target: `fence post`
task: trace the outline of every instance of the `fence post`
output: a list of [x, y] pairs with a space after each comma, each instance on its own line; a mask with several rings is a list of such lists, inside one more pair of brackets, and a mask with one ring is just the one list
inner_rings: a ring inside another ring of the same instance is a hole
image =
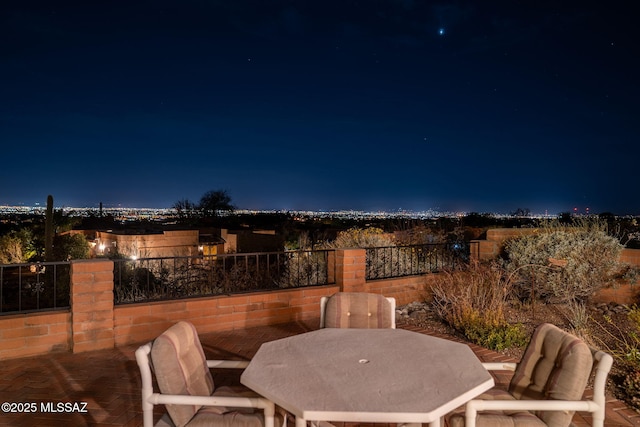
[[105, 259], [72, 260], [70, 269], [71, 273], [70, 289], [72, 346], [73, 353], [93, 350], [114, 348], [114, 304], [113, 261]]
[[341, 292], [366, 292], [366, 249], [337, 249], [335, 252], [336, 282]]

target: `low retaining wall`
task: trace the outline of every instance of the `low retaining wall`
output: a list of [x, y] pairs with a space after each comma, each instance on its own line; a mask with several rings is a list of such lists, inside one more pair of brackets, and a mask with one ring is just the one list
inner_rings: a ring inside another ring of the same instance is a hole
[[424, 298], [425, 276], [420, 276], [370, 281], [365, 281], [366, 253], [364, 249], [335, 250], [335, 284], [315, 287], [275, 290], [262, 292], [113, 306], [113, 262], [105, 259], [71, 261], [71, 311], [12, 315], [0, 317], [0, 360], [43, 354], [55, 351], [83, 352], [148, 341], [179, 320], [190, 320], [201, 333], [284, 323], [315, 318], [319, 318], [320, 298], [340, 291], [377, 293], [396, 298], [397, 304], [401, 305]]
[[336, 286], [321, 286], [317, 287], [273, 291], [229, 296], [220, 296], [118, 306], [114, 307], [114, 342], [116, 346], [147, 341], [153, 339], [174, 323], [181, 320], [188, 320], [194, 324], [200, 334], [217, 331], [242, 329], [250, 327], [285, 323], [319, 317], [320, 297], [331, 295], [340, 289]]
[[[400, 278], [365, 281], [366, 262], [364, 249], [336, 250], [335, 263], [335, 285], [276, 290], [263, 292], [113, 306], [113, 263], [107, 259], [73, 261], [71, 267], [71, 309], [67, 311], [9, 315], [0, 317], [0, 360], [64, 351], [82, 352], [144, 342], [152, 339], [179, 320], [190, 320], [203, 333], [285, 323], [300, 320], [319, 318], [320, 298], [340, 291], [377, 293], [395, 298], [398, 305], [426, 299], [426, 285], [438, 276], [434, 274]], [[636, 287], [623, 287], [602, 291], [598, 298], [604, 301], [627, 302], [628, 298], [638, 299]], [[640, 256], [640, 250], [625, 250], [625, 256], [632, 260]]]
[[71, 347], [71, 313], [67, 311], [48, 312], [0, 317], [0, 360], [38, 355], [59, 351], [68, 351]]

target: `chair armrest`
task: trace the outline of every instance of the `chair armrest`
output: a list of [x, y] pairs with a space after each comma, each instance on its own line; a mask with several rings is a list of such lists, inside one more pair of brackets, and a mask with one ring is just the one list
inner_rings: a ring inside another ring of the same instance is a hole
[[580, 411], [591, 412], [597, 409], [598, 405], [594, 401], [584, 400], [571, 401], [565, 400], [478, 400], [467, 401], [467, 409], [472, 408], [477, 411], [488, 410], [523, 410], [534, 411], [538, 410], [547, 411], [562, 411], [566, 410], [573, 411]]
[[245, 369], [248, 365], [250, 361], [234, 360], [206, 360], [208, 368], [224, 368], [241, 369]]
[[517, 363], [505, 362], [499, 362], [495, 363], [482, 363], [483, 367], [488, 370], [502, 370], [515, 371], [516, 367], [517, 367]]
[[465, 414], [465, 427], [475, 427], [476, 423], [476, 416], [479, 411], [492, 410], [507, 410], [546, 411], [574, 411], [595, 412], [601, 407], [593, 401], [582, 400], [576, 401], [546, 400], [472, 400], [466, 403]]
[[236, 407], [257, 408], [265, 410], [265, 415], [272, 415], [275, 410], [275, 404], [266, 398], [258, 397], [215, 396], [201, 396], [179, 395], [173, 395], [154, 393], [148, 398], [149, 402], [155, 405], [160, 404], [190, 405], [228, 407]]

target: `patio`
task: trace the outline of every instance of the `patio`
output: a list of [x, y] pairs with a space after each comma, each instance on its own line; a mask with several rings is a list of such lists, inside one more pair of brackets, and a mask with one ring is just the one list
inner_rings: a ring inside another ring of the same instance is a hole
[[[65, 352], [5, 361], [0, 366], [0, 402], [23, 403], [36, 403], [37, 409], [36, 413], [0, 413], [0, 426], [141, 426], [142, 422], [140, 395], [140, 375], [134, 356], [137, 345], [126, 345], [114, 349], [93, 351], [75, 354]], [[269, 326], [262, 326], [223, 332], [207, 333], [200, 335], [207, 358], [247, 359], [253, 356], [262, 343], [316, 329], [320, 319]], [[615, 398], [610, 398], [607, 403], [605, 427], [640, 426], [640, 415]], [[514, 361], [498, 353], [475, 346], [470, 347], [483, 362]], [[41, 412], [41, 404], [53, 403], [48, 408], [55, 411], [58, 402], [80, 404], [67, 408], [77, 412], [63, 412]], [[399, 324], [399, 328], [449, 339], [456, 338], [431, 333], [425, 329]], [[588, 419], [577, 413], [573, 420], [576, 427], [589, 426]], [[234, 374], [224, 375], [216, 373], [215, 378], [219, 385], [230, 380]], [[506, 384], [508, 377], [497, 375], [496, 384]], [[83, 407], [86, 402], [86, 412], [80, 413]]]

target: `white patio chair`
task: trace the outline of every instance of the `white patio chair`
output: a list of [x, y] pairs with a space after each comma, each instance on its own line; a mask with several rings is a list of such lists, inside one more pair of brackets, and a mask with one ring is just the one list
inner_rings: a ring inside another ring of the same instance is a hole
[[371, 293], [345, 292], [338, 292], [329, 297], [322, 297], [320, 303], [320, 328], [396, 328], [395, 315], [396, 302], [394, 298]]
[[[514, 372], [507, 391], [495, 389], [466, 404], [464, 413], [455, 413], [449, 417], [450, 427], [501, 427], [505, 426], [524, 427], [564, 427], [569, 426], [576, 410], [592, 413], [592, 426], [603, 427], [605, 415], [605, 385], [613, 360], [609, 354], [589, 348], [583, 341], [551, 324], [542, 324], [535, 331], [520, 363], [487, 363], [483, 364], [488, 370], [510, 370]], [[585, 389], [592, 372], [594, 372], [593, 397], [589, 399], [582, 399]]]
[[[210, 368], [246, 368], [248, 361], [206, 360], [195, 327], [189, 322], [181, 321], [167, 330], [153, 341], [138, 348], [135, 354], [142, 376], [142, 402], [144, 427], [153, 427], [153, 406], [165, 404], [167, 412], [155, 426], [174, 426], [178, 427], [195, 425], [220, 426], [254, 426], [275, 427], [275, 404], [249, 390], [239, 390], [233, 387], [224, 387], [215, 388]], [[152, 378], [152, 368], [155, 374], [159, 392], [154, 392]]]

